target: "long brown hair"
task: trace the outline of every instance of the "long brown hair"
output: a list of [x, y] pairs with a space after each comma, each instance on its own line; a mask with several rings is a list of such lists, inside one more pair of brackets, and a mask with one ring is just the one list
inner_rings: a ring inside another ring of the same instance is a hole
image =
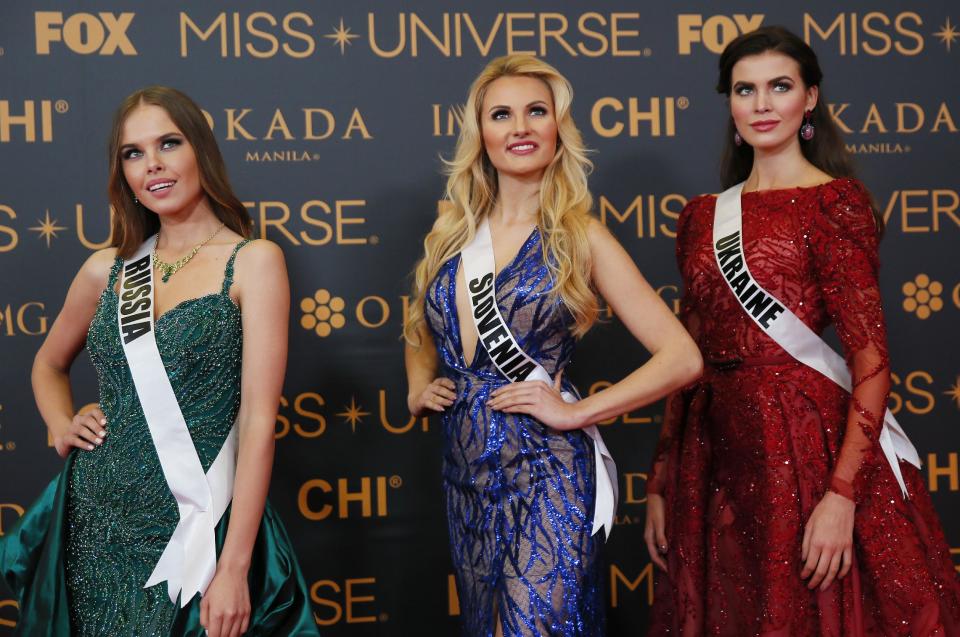
[[[828, 109], [822, 85], [823, 74], [816, 55], [810, 46], [795, 34], [782, 26], [767, 26], [738, 36], [726, 46], [719, 59], [719, 76], [716, 90], [729, 98], [732, 88], [732, 71], [735, 64], [743, 58], [771, 51], [785, 55], [797, 62], [802, 80], [806, 88], [817, 86], [819, 93], [817, 103], [811, 114], [810, 123], [815, 127], [815, 136], [810, 140], [805, 140], [800, 143], [802, 155], [814, 166], [833, 177], [856, 177], [856, 172], [852, 160], [846, 149], [843, 138]], [[753, 147], [745, 143], [739, 146], [734, 143], [735, 125], [732, 118], [728, 117], [725, 146], [721, 161], [721, 182], [724, 189], [745, 180], [752, 170], [754, 155]], [[878, 231], [883, 232], [883, 218], [876, 206], [871, 203]]]
[[200, 183], [214, 213], [228, 228], [247, 238], [252, 235], [252, 220], [247, 210], [232, 191], [222, 156], [212, 132], [199, 107], [185, 94], [173, 88], [164, 86], [150, 86], [136, 91], [124, 99], [114, 115], [108, 146], [109, 167], [108, 198], [115, 212], [112, 223], [112, 246], [117, 247], [117, 256], [124, 258], [131, 256], [145, 239], [159, 230], [159, 216], [134, 200], [132, 191], [123, 174], [120, 153], [122, 130], [127, 117], [139, 106], [148, 104], [162, 107], [193, 148], [199, 169]]

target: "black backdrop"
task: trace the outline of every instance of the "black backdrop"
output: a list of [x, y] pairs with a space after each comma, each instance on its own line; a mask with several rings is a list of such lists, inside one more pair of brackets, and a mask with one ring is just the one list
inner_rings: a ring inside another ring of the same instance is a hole
[[[591, 181], [598, 215], [622, 242], [667, 303], [676, 308], [679, 294], [673, 247], [676, 216], [689, 197], [718, 189], [717, 164], [725, 119], [724, 100], [713, 92], [717, 53], [737, 32], [779, 23], [803, 35], [822, 58], [827, 101], [889, 225], [882, 247], [882, 278], [895, 378], [890, 404], [918, 446], [950, 540], [960, 545], [958, 448], [960, 275], [955, 252], [960, 229], [957, 132], [960, 121], [960, 9], [945, 0], [911, 3], [818, 0], [784, 10], [770, 3], [648, 2], [438, 2], [309, 1], [177, 3], [53, 0], [3, 4], [0, 13], [0, 532], [10, 527], [60, 467], [30, 397], [30, 360], [59, 310], [70, 280], [89, 252], [109, 244], [105, 143], [111, 112], [126, 94], [149, 83], [171, 84], [190, 94], [208, 113], [236, 189], [256, 220], [257, 234], [279, 243], [286, 255], [292, 281], [291, 356], [277, 428], [277, 458], [270, 498], [287, 523], [311, 589], [316, 619], [326, 635], [455, 634], [456, 612], [439, 479], [440, 443], [436, 421], [409, 419], [399, 331], [406, 304], [407, 279], [442, 192], [439, 156], [451, 154], [458, 126], [455, 108], [487, 59], [513, 51], [536, 52], [569, 76], [577, 92], [573, 111], [597, 162]], [[661, 417], [658, 404], [607, 422], [602, 430], [622, 472], [618, 526], [605, 550], [609, 635], [637, 634], [644, 627], [652, 594], [651, 567], [642, 547], [645, 476]], [[584, 393], [616, 381], [646, 357], [614, 319], [592, 330], [578, 350], [572, 375]], [[83, 357], [73, 371], [78, 406], [97, 401], [93, 372]], [[0, 588], [0, 635], [16, 624], [16, 602]]]

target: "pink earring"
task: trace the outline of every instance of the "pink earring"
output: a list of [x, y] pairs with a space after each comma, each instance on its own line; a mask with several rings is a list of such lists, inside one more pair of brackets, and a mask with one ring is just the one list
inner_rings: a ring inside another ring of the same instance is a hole
[[734, 135], [734, 141], [737, 146], [742, 146], [743, 142], [743, 139], [740, 134], [737, 130]]
[[812, 111], [807, 110], [805, 114], [804, 124], [800, 127], [800, 135], [803, 140], [808, 141], [814, 137], [815, 133], [815, 128], [811, 122]]

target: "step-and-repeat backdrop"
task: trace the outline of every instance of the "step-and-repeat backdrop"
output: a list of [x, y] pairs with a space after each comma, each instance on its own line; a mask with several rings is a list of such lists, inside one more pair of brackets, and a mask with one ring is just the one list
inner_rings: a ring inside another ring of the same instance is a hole
[[[176, 3], [50, 0], [46, 2], [3, 2], [0, 18], [0, 534], [17, 520], [61, 466], [32, 401], [29, 377], [32, 358], [60, 309], [68, 284], [87, 255], [110, 244], [110, 213], [106, 198], [106, 139], [112, 112], [126, 94], [149, 83], [170, 84], [188, 93], [204, 108], [228, 164], [232, 182], [256, 222], [256, 235], [276, 242], [285, 252], [292, 284], [291, 356], [276, 429], [277, 454], [270, 498], [287, 524], [307, 578], [316, 621], [327, 636], [455, 635], [459, 610], [448, 553], [440, 475], [441, 439], [437, 421], [409, 417], [400, 336], [409, 278], [443, 189], [439, 157], [452, 154], [467, 86], [490, 58], [514, 51], [540, 55], [570, 77], [576, 92], [573, 112], [597, 163], [591, 179], [596, 214], [623, 244], [667, 304], [677, 309], [680, 282], [673, 254], [677, 214], [692, 196], [718, 190], [718, 160], [725, 127], [725, 100], [713, 92], [718, 54], [735, 35], [762, 25], [783, 24], [805, 38], [821, 56], [827, 103], [886, 219], [882, 279], [894, 373], [890, 405], [920, 449], [926, 475], [952, 544], [960, 548], [960, 345], [960, 269], [956, 255], [960, 230], [960, 7], [946, 0], [914, 3], [815, 0], [786, 8], [767, 2], [562, 1], [444, 2], [309, 1]], [[645, 627], [652, 596], [652, 568], [642, 543], [646, 472], [662, 417], [659, 404], [603, 422], [602, 432], [619, 465], [621, 498], [615, 531], [605, 547], [604, 571], [610, 635], [635, 635]], [[581, 343], [571, 374], [585, 393], [600, 390], [645, 361], [644, 351], [614, 318], [595, 328]], [[97, 401], [95, 378], [84, 354], [72, 372], [78, 406]], [[18, 618], [17, 603], [0, 587], [0, 635], [10, 633]]]

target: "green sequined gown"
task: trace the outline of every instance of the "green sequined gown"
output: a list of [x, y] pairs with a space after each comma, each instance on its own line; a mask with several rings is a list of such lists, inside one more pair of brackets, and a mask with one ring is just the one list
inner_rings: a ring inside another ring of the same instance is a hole
[[[21, 617], [16, 631], [21, 635], [131, 636], [204, 635], [199, 622], [199, 596], [183, 609], [169, 601], [166, 582], [143, 589], [178, 521], [177, 504], [164, 478], [120, 342], [117, 323], [117, 297], [114, 288], [123, 261], [116, 261], [88, 332], [87, 347], [99, 381], [101, 407], [108, 420], [108, 433], [102, 446], [92, 451], [73, 451], [61, 472], [13, 530], [0, 540], [0, 570], [20, 601]], [[157, 319], [155, 332], [160, 353], [205, 472], [211, 466], [230, 430], [239, 409], [242, 335], [240, 311], [229, 296], [235, 256], [246, 241], [239, 243], [228, 260], [221, 292], [185, 301]], [[284, 527], [267, 503], [254, 549], [249, 576], [252, 613], [248, 635], [317, 635], [306, 587]], [[217, 548], [222, 548], [230, 513], [229, 508], [217, 528]]]

